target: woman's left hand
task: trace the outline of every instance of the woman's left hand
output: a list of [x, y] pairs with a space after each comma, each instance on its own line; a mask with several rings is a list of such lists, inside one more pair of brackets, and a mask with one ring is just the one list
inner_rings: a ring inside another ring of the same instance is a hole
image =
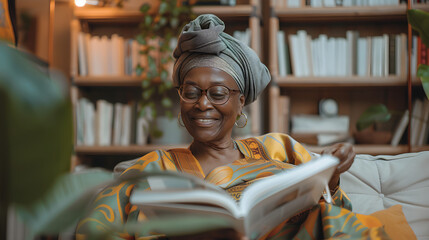
[[340, 162], [335, 171], [329, 183], [329, 188], [333, 189], [338, 185], [340, 174], [348, 170], [351, 166], [353, 164], [356, 153], [354, 152], [352, 144], [348, 143], [338, 143], [331, 146], [330, 146], [322, 151], [322, 154], [329, 154], [334, 156], [338, 158]]

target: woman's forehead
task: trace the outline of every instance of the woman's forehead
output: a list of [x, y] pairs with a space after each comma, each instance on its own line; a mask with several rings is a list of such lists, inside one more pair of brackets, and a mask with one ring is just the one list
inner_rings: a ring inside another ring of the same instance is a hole
[[224, 71], [220, 69], [212, 67], [197, 67], [192, 69], [188, 72], [184, 78], [183, 84], [184, 83], [188, 84], [203, 85], [219, 85], [219, 84], [228, 86], [232, 87], [236, 87], [237, 85], [233, 77]]

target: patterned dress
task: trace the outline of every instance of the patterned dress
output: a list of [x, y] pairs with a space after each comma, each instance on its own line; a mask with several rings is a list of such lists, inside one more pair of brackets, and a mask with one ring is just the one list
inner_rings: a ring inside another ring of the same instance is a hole
[[[204, 179], [206, 181], [222, 187], [236, 199], [239, 199], [242, 192], [248, 185], [257, 180], [280, 172], [309, 161], [315, 156], [308, 152], [303, 146], [287, 135], [275, 133], [236, 141], [238, 148], [246, 158], [236, 160], [229, 164], [215, 168], [206, 177], [198, 161], [188, 149], [173, 149], [168, 151], [158, 150], [150, 153], [142, 157], [121, 174], [125, 175], [143, 171], [165, 170], [186, 172]], [[339, 187], [333, 195], [333, 204], [328, 204], [321, 200], [319, 204], [288, 219], [278, 226], [273, 226], [273, 230], [261, 239], [390, 239], [386, 234], [381, 224], [376, 218], [351, 212], [350, 200]], [[86, 233], [97, 231], [107, 231], [114, 225], [122, 224], [128, 221], [143, 221], [145, 217], [136, 206], [130, 204], [129, 198], [134, 188], [148, 189], [147, 183], [132, 184], [128, 182], [124, 182], [119, 185], [107, 188], [101, 192], [95, 200], [93, 210], [90, 215], [82, 220], [77, 226], [77, 239], [85, 239]], [[151, 239], [157, 236], [140, 236], [136, 234], [131, 235], [125, 232], [114, 232], [113, 237], [120, 239]]]

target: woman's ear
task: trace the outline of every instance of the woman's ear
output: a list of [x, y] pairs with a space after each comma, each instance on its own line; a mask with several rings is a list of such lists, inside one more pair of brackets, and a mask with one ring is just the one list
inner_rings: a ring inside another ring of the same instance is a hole
[[243, 94], [240, 94], [239, 100], [240, 104], [240, 110], [239, 108], [240, 111], [238, 112], [241, 112], [244, 106], [245, 102], [245, 98]]

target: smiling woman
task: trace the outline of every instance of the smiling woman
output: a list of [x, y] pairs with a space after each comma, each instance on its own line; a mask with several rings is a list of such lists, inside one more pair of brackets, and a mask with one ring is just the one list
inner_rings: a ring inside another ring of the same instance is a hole
[[[179, 171], [194, 175], [222, 188], [238, 201], [245, 188], [254, 182], [312, 160], [316, 155], [308, 151], [300, 144], [285, 134], [272, 133], [262, 136], [236, 140], [232, 139], [232, 130], [239, 119], [246, 118], [242, 111], [244, 106], [254, 101], [270, 81], [270, 73], [252, 49], [222, 31], [225, 27], [222, 21], [214, 15], [202, 15], [184, 27], [174, 53], [176, 60], [173, 73], [173, 79], [181, 98], [179, 120], [182, 118], [184, 125], [193, 138], [191, 145], [185, 149], [157, 150], [127, 164], [132, 164], [122, 172], [122, 176], [136, 176], [146, 171]], [[306, 210], [276, 226], [270, 226], [273, 230], [265, 236], [259, 236], [258, 239], [312, 239], [339, 238], [354, 239], [359, 238], [388, 239], [377, 219], [352, 213], [349, 200], [338, 186], [340, 174], [349, 169], [354, 160], [355, 154], [350, 144], [338, 144], [325, 149], [324, 153], [336, 156], [341, 161], [329, 183], [333, 197], [333, 204], [328, 204], [322, 201], [311, 209]], [[145, 220], [146, 216], [128, 200], [133, 191], [139, 189], [150, 190], [147, 182], [143, 181], [135, 185], [125, 182], [121, 185], [110, 187], [102, 192], [94, 203], [94, 209], [87, 218], [82, 220], [77, 229], [78, 237], [84, 237], [89, 233], [103, 229], [108, 230], [112, 225]], [[233, 239], [241, 237], [228, 231], [202, 232], [196, 231], [196, 235], [183, 237], [183, 239]], [[126, 239], [145, 237], [159, 237], [163, 234], [155, 236], [149, 236], [134, 232], [115, 232], [115, 236]], [[108, 208], [109, 216], [105, 215]]]

